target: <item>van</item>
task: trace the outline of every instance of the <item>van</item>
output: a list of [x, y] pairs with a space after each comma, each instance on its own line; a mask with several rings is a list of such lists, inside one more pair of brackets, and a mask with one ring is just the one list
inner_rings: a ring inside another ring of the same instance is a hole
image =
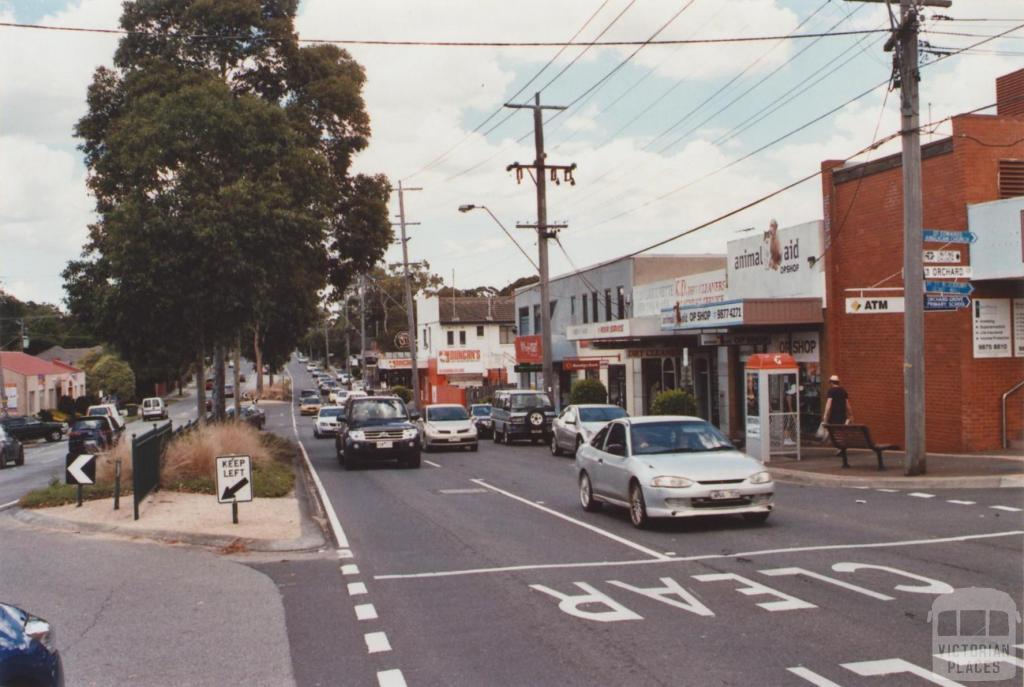
[[104, 404], [89, 406], [86, 414], [89, 416], [105, 416], [109, 418], [113, 427], [115, 432], [119, 433], [125, 429], [125, 421], [121, 411], [118, 410], [115, 404]]
[[498, 390], [494, 395], [491, 413], [493, 424], [493, 442], [511, 445], [514, 441], [529, 440], [535, 444], [550, 441], [553, 420], [555, 416], [554, 408], [547, 394], [533, 390]]
[[168, 418], [166, 406], [162, 398], [156, 397], [144, 398], [141, 405], [141, 416], [144, 421], [156, 419], [161, 421]]

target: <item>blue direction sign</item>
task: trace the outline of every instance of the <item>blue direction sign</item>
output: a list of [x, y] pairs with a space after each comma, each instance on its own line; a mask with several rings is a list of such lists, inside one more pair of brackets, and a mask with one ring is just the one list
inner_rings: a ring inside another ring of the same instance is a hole
[[977, 237], [975, 233], [967, 231], [948, 231], [944, 230], [924, 229], [923, 236], [924, 241], [934, 242], [951, 243], [971, 244], [977, 241]]
[[925, 291], [929, 293], [941, 293], [970, 295], [974, 289], [972, 284], [966, 282], [924, 281]]
[[970, 304], [970, 297], [963, 295], [941, 294], [925, 294], [924, 310], [929, 311], [950, 311], [968, 307]]

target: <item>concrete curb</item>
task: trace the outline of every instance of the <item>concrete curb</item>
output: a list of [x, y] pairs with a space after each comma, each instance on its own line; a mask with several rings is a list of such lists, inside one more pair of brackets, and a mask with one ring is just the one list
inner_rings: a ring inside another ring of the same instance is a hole
[[983, 489], [1006, 488], [1024, 488], [1024, 474], [956, 477], [930, 477], [878, 476], [866, 477], [823, 474], [768, 466], [768, 470], [777, 481], [796, 484], [820, 486], [913, 489]]

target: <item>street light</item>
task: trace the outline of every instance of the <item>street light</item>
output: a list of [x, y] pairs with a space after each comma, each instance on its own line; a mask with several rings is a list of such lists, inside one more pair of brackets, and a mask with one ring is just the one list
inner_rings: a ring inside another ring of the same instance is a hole
[[481, 205], [467, 204], [463, 204], [458, 207], [459, 212], [466, 213], [476, 209], [480, 209], [486, 211], [508, 237], [516, 246], [519, 250], [535, 269], [539, 272], [539, 267], [512, 235], [488, 207]]

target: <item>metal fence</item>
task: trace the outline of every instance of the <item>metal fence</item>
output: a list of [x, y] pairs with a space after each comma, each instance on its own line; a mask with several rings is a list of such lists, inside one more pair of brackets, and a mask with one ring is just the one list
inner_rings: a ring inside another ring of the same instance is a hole
[[172, 427], [170, 422], [162, 426], [156, 426], [151, 430], [139, 436], [132, 435], [131, 458], [132, 462], [133, 504], [134, 519], [139, 520], [139, 503], [151, 492], [160, 488], [160, 470], [162, 457], [167, 444], [172, 436]]

